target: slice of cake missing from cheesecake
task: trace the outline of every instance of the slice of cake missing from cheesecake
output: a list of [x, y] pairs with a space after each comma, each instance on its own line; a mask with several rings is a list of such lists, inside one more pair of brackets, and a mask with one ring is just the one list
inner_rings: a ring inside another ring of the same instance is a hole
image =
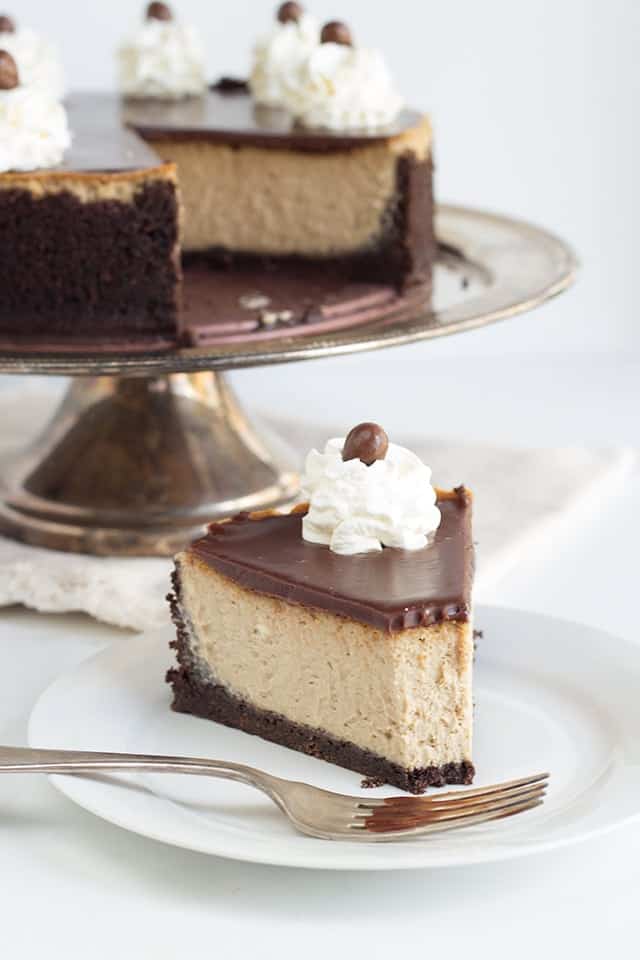
[[425, 546], [389, 547], [366, 553], [337, 553], [327, 545], [304, 538], [319, 516], [305, 504], [290, 514], [254, 514], [211, 525], [208, 533], [177, 558], [171, 606], [178, 633], [176, 646], [178, 665], [168, 676], [174, 692], [174, 709], [226, 724], [417, 794], [432, 786], [472, 782], [472, 676], [473, 642], [471, 599], [474, 557], [471, 530], [471, 496], [465, 488], [439, 493], [433, 507], [440, 516], [439, 526]]

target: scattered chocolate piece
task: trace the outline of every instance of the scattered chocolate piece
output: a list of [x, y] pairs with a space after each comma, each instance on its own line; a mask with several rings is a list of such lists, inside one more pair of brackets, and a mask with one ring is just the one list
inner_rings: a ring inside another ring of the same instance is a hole
[[359, 459], [369, 467], [376, 461], [385, 459], [389, 444], [387, 433], [378, 424], [367, 422], [358, 425], [351, 430], [345, 441], [342, 454], [343, 461]]
[[335, 43], [348, 46], [353, 46], [353, 40], [350, 28], [343, 21], [330, 21], [324, 25], [321, 34], [321, 43]]
[[170, 7], [166, 4], [162, 2], [153, 2], [148, 5], [146, 16], [148, 20], [170, 21], [174, 18]]
[[361, 781], [361, 789], [374, 789], [379, 788], [386, 785], [386, 781], [380, 777], [367, 777]]
[[222, 94], [243, 94], [249, 92], [249, 85], [247, 80], [239, 78], [222, 76], [218, 81], [211, 85], [211, 89]]
[[474, 629], [473, 632], [473, 636], [474, 640], [481, 639], [483, 639], [484, 635], [483, 631], [482, 630]]
[[454, 492], [457, 498], [461, 505], [466, 506], [470, 504], [472, 500], [471, 491], [463, 485], [454, 488]]
[[285, 2], [280, 5], [277, 14], [277, 18], [280, 23], [295, 22], [299, 22], [304, 12], [302, 5], [296, 2]]
[[6, 15], [0, 15], [0, 33], [12, 34], [16, 32], [16, 27], [15, 23], [12, 18]]
[[0, 90], [10, 90], [19, 87], [19, 78], [17, 66], [15, 61], [11, 54], [4, 50], [0, 50]]

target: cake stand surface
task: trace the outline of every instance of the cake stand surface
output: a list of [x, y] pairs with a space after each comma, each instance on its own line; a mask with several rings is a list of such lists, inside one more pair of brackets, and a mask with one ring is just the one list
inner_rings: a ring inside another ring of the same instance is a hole
[[0, 531], [16, 539], [54, 549], [103, 555], [170, 555], [198, 534], [208, 521], [236, 512], [282, 506], [295, 499], [299, 488], [292, 455], [281, 441], [251, 424], [239, 406], [221, 371], [384, 348], [470, 330], [528, 311], [571, 286], [578, 266], [571, 250], [558, 237], [525, 222], [459, 207], [441, 206], [436, 217], [440, 246], [432, 308], [407, 319], [380, 322], [328, 333], [304, 335], [303, 327], [287, 338], [143, 354], [65, 354], [0, 353], [0, 373], [66, 375], [75, 379], [44, 432], [22, 451], [0, 462]]

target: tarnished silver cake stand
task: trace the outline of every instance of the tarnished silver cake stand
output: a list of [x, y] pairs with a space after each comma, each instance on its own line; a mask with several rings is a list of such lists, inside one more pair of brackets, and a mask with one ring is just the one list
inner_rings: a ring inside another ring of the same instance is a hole
[[433, 308], [411, 319], [324, 334], [204, 349], [179, 349], [169, 353], [125, 355], [66, 355], [0, 354], [0, 373], [62, 375], [74, 378], [65, 398], [44, 431], [19, 454], [0, 462], [0, 530], [15, 539], [56, 549], [102, 555], [170, 555], [198, 534], [207, 521], [236, 512], [280, 506], [295, 498], [299, 484], [293, 461], [282, 442], [254, 426], [242, 411], [222, 371], [391, 347], [467, 331], [528, 311], [570, 287], [577, 269], [576, 257], [562, 240], [528, 223], [461, 207], [441, 206], [436, 217], [441, 256], [436, 269]]

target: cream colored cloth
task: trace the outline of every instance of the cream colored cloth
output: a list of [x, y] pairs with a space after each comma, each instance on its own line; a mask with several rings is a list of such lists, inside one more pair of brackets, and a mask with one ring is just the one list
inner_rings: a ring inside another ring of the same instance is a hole
[[[473, 489], [475, 497], [474, 537], [478, 545], [477, 596], [507, 573], [529, 550], [550, 550], [554, 537], [601, 493], [603, 486], [621, 480], [632, 468], [636, 458], [632, 449], [594, 450], [575, 448], [537, 450], [445, 442], [404, 436], [396, 441], [410, 447], [433, 468], [434, 482], [444, 488], [464, 483]], [[22, 604], [43, 612], [84, 611], [95, 618], [117, 626], [142, 631], [168, 622], [166, 595], [169, 589], [171, 564], [168, 560], [97, 558], [41, 550], [0, 538], [0, 606]], [[52, 410], [51, 391], [16, 384], [16, 389], [0, 391], [0, 454], [35, 434], [45, 423]], [[269, 423], [270, 428], [281, 430], [300, 455], [300, 464], [310, 445], [322, 446], [327, 438], [340, 431], [292, 423]]]

